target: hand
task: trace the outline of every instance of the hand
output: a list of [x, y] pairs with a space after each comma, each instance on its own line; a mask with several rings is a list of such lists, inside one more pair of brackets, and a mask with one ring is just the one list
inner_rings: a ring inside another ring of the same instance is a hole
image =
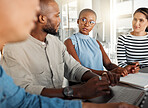
[[122, 75], [123, 77], [128, 75], [128, 72], [125, 68], [119, 67], [114, 69], [110, 72], [114, 72], [114, 73]]
[[124, 68], [129, 72], [127, 73], [138, 73], [140, 69], [138, 65], [139, 65], [139, 62], [134, 62], [132, 63], [136, 65], [128, 65]]
[[83, 103], [82, 106], [82, 108], [138, 108], [140, 107], [136, 107], [136, 106], [124, 103], [113, 103], [101, 104], [87, 103]]
[[124, 103], [119, 103], [118, 108], [138, 108], [140, 107], [136, 107], [136, 106]]
[[[78, 98], [85, 99], [89, 99], [97, 97], [103, 95], [109, 94], [110, 92], [109, 85], [107, 81], [106, 77], [102, 77], [102, 79], [101, 81], [97, 75], [96, 77], [94, 77], [89, 80], [87, 80], [89, 81], [79, 87], [75, 88], [74, 89], [74, 94], [75, 92], [77, 96], [78, 94]], [[75, 94], [74, 95], [75, 97]]]
[[115, 73], [113, 73], [109, 71], [104, 73], [103, 72], [102, 76], [106, 77], [108, 81], [109, 85], [114, 86], [118, 84], [120, 79], [120, 75]]

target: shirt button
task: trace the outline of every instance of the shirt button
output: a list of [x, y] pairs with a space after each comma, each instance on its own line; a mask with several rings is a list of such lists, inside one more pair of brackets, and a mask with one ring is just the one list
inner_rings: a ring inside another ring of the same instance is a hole
[[52, 68], [52, 65], [49, 66]]
[[53, 82], [54, 81], [57, 79], [53, 78]]
[[43, 41], [42, 43], [43, 47], [45, 44]]

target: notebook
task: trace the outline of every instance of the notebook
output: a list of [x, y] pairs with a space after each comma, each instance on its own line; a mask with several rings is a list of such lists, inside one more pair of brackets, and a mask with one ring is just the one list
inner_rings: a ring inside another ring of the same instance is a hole
[[139, 73], [141, 72], [134, 74], [129, 74], [128, 76], [122, 77], [120, 78], [120, 82], [123, 83], [127, 84], [134, 87], [142, 89], [148, 91], [148, 73]]

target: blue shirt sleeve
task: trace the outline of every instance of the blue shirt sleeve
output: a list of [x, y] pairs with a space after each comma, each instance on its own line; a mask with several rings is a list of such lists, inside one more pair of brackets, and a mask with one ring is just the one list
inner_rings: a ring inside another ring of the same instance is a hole
[[24, 89], [19, 87], [14, 84], [12, 78], [8, 76], [2, 68], [0, 65], [0, 108], [82, 108], [81, 101], [76, 100], [74, 101], [64, 100], [56, 98], [49, 98], [36, 95], [32, 95], [28, 93], [26, 93]]

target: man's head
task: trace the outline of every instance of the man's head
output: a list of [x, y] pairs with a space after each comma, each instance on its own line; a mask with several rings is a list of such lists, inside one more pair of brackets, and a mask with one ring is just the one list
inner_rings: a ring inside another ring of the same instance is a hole
[[41, 11], [39, 16], [38, 17], [38, 26], [39, 24], [42, 28], [43, 32], [51, 34], [56, 35], [56, 34], [58, 31], [61, 20], [59, 16], [60, 13], [58, 5], [54, 0], [41, 0], [40, 5]]
[[79, 32], [85, 35], [89, 35], [89, 32], [92, 30], [96, 23], [97, 16], [95, 12], [93, 10], [89, 9], [84, 9], [80, 12], [79, 17], [79, 18], [77, 22], [79, 27]]
[[21, 41], [27, 38], [28, 37], [27, 34], [29, 34], [31, 30], [34, 26], [34, 22], [36, 19], [36, 14], [38, 10], [39, 12], [39, 0], [0, 0], [0, 35], [1, 41], [5, 41], [6, 43], [8, 42], [12, 42]]

